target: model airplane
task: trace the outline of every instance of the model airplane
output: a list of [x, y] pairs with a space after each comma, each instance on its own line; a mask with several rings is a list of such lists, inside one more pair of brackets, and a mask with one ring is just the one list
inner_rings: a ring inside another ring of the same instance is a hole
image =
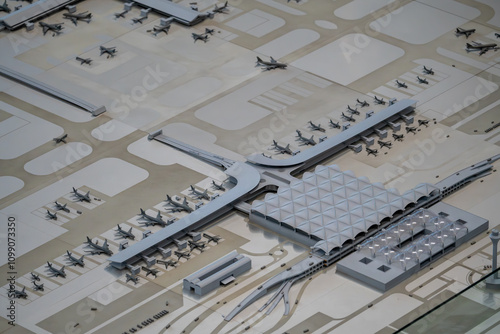
[[170, 27], [170, 23], [169, 25], [163, 26], [156, 26], [156, 25], [151, 29], [147, 30], [147, 32], [151, 32], [154, 36], [157, 36], [159, 33], [164, 32], [168, 35], [168, 34]]
[[342, 111], [341, 117], [347, 121], [351, 122], [355, 122], [356, 120], [352, 117], [348, 115], [345, 115]]
[[92, 59], [90, 58], [86, 58], [76, 57], [76, 60], [79, 61], [80, 61], [80, 65], [86, 64], [91, 65]]
[[421, 78], [418, 76], [417, 75], [417, 79], [419, 83], [424, 84], [429, 84], [429, 83], [426, 78]]
[[375, 104], [381, 105], [385, 105], [386, 102], [385, 102], [383, 98], [377, 98], [377, 96], [374, 96], [374, 100]]
[[73, 266], [75, 266], [77, 265], [81, 267], [84, 267], [84, 255], [83, 255], [79, 258], [74, 257], [67, 249], [67, 253], [66, 255]]
[[425, 64], [423, 67], [423, 73], [429, 75], [434, 75], [434, 70], [433, 72], [432, 68], [426, 68]]
[[466, 51], [469, 52], [474, 52], [479, 51], [479, 55], [484, 55], [487, 51], [492, 50], [497, 51], [499, 48], [496, 43], [492, 43], [484, 44], [472, 41], [471, 43], [466, 43]]
[[90, 195], [90, 191], [89, 191], [85, 194], [79, 193], [73, 186], [73, 196], [75, 196], [80, 202], [84, 201], [90, 203], [91, 201]]
[[192, 33], [192, 37], [193, 37], [195, 43], [197, 40], [201, 40], [206, 43], [208, 40], [209, 36], [206, 34], [200, 34]]
[[317, 125], [315, 124], [311, 121], [309, 121], [309, 127], [314, 131], [318, 131], [323, 132], [327, 131], [325, 129], [321, 127], [321, 124], [317, 124]]
[[106, 47], [101, 45], [100, 48], [100, 55], [101, 57], [104, 53], [108, 53], [107, 58], [114, 57], [117, 52], [116, 47]]
[[302, 142], [301, 143], [300, 145], [309, 145], [313, 146], [317, 144], [316, 143], [313, 138], [315, 136], [311, 136], [311, 138], [307, 138], [303, 136], [302, 135], [301, 131], [297, 130], [296, 129], [297, 136], [296, 136], [298, 141]]
[[396, 141], [403, 141], [404, 138], [404, 134], [400, 134], [400, 135], [393, 133], [392, 136]]
[[25, 292], [25, 288], [24, 286], [22, 290], [18, 290], [14, 289], [13, 291], [11, 290], [8, 292], [13, 292], [14, 294], [14, 298], [21, 298], [26, 299], [27, 297], [27, 293]]
[[226, 1], [223, 6], [219, 7], [215, 3], [215, 8], [211, 11], [214, 13], [226, 13], [226, 11], [228, 11], [227, 5], [228, 7], [228, 1]]
[[174, 254], [178, 257], [178, 261], [181, 257], [188, 259], [190, 258], [190, 254], [191, 253], [187, 252], [174, 251]]
[[366, 148], [367, 155], [373, 154], [371, 155], [377, 156], [378, 152], [378, 150], [376, 149], [371, 149], [367, 147]]
[[364, 101], [360, 101], [359, 99], [355, 100], [357, 101], [357, 104], [355, 105], [360, 105], [360, 107], [368, 107], [369, 105], [369, 104], [366, 100]]
[[61, 26], [65, 23], [62, 23], [50, 24], [43, 22], [39, 22], [39, 24], [43, 29], [43, 35], [45, 35], [49, 30], [53, 31], [53, 35], [51, 36], [59, 35], [65, 27]]
[[128, 12], [128, 10], [125, 10], [121, 12], [114, 13], [115, 19], [117, 19], [121, 17], [121, 18], [125, 18], [125, 16]]
[[201, 199], [210, 200], [210, 196], [208, 194], [208, 190], [205, 189], [203, 192], [196, 190], [191, 184], [190, 187], [190, 192], [193, 198], [197, 199]]
[[429, 120], [418, 120], [418, 125], [420, 126], [425, 125], [423, 126], [428, 127]]
[[135, 240], [135, 236], [132, 232], [132, 227], [127, 231], [122, 229], [118, 223], [117, 225], [118, 229], [114, 231], [118, 232], [115, 234], [125, 239], [128, 239]]
[[156, 262], [158, 264], [163, 264], [165, 265], [165, 269], [168, 269], [168, 265], [169, 266], [175, 267], [176, 266], [178, 262], [174, 260], [171, 259], [167, 260], [161, 260], [157, 259]]
[[213, 35], [215, 33], [215, 29], [213, 29], [205, 28], [205, 34], [208, 35], [208, 34]]
[[78, 13], [77, 14], [71, 13], [63, 13], [63, 18], [71, 20], [76, 27], [78, 21], [83, 21], [87, 23], [90, 23], [92, 17], [92, 13], [89, 13], [87, 10], [86, 12]]
[[188, 243], [191, 251], [194, 249], [197, 249], [201, 251], [199, 252], [203, 252], [206, 246], [206, 243], [204, 242], [197, 242], [189, 240], [188, 239]]
[[347, 112], [348, 112], [352, 115], [360, 115], [360, 113], [357, 109], [356, 107], [355, 109], [351, 108], [348, 104], [347, 108]]
[[216, 190], [225, 191], [225, 187], [224, 187], [222, 182], [220, 185], [218, 184], [213, 180], [212, 183], [212, 187]]
[[273, 148], [281, 154], [285, 154], [293, 155], [293, 153], [291, 149], [290, 148], [290, 144], [287, 144], [286, 148], [280, 145], [274, 140], [273, 141]]
[[381, 148], [386, 147], [390, 149], [392, 147], [392, 143], [388, 141], [383, 141], [379, 140], [377, 141]]
[[110, 256], [114, 253], [109, 249], [109, 247], [106, 238], [105, 241], [102, 245], [103, 246], [98, 245], [98, 241], [94, 243], [87, 235], [87, 240], [85, 243], [90, 247], [94, 249], [90, 251], [85, 251], [94, 255], [106, 254]]
[[47, 217], [52, 220], [57, 220], [57, 213], [51, 213], [48, 209], [47, 212]]
[[408, 88], [405, 82], [401, 82], [397, 80], [396, 81], [396, 85], [400, 88]]
[[215, 242], [217, 245], [221, 239], [221, 237], [217, 235], [213, 236], [209, 235], [205, 233], [204, 232], [202, 236], [206, 238], [207, 240], [208, 238], [208, 242]]
[[53, 141], [55, 141], [57, 145], [58, 144], [62, 142], [63, 143], [67, 143], [66, 140], [67, 136], [68, 136], [67, 134], [63, 134], [63, 135], [59, 137], [53, 138]]
[[267, 71], [279, 68], [282, 69], [286, 69], [287, 65], [288, 64], [281, 63], [277, 61], [272, 57], [270, 57], [270, 61], [265, 61], [261, 59], [261, 58], [257, 56], [256, 66], [259, 66], [264, 68], [262, 69]]
[[143, 20], [144, 21], [148, 18], [147, 16], [144, 16], [140, 17], [132, 18], [132, 24], [138, 23], [143, 24]]
[[66, 278], [66, 274], [64, 268], [66, 267], [64, 266], [63, 266], [59, 269], [55, 268], [51, 263], [47, 261], [47, 265], [49, 269], [53, 274], [52, 277], [56, 277], [60, 276], [64, 278]]
[[139, 279], [140, 278], [135, 275], [131, 275], [127, 273], [126, 274], [126, 284], [129, 281], [133, 281], [134, 283], [134, 285], [138, 283]]
[[457, 28], [456, 27], [455, 34], [458, 38], [461, 35], [465, 35], [466, 37], [467, 38], [477, 30], [475, 29], [466, 29], [468, 30], [461, 28]]
[[144, 266], [140, 267], [145, 271], [146, 271], [146, 277], [151, 274], [153, 276], [156, 278], [158, 273], [161, 272], [157, 269], [154, 269], [148, 268]]
[[189, 205], [185, 196], [184, 199], [182, 203], [180, 202], [178, 202], [174, 201], [167, 193], [167, 198], [166, 202], [169, 204], [166, 204], [172, 206], [172, 208], [169, 208], [170, 211], [175, 212], [185, 211], [189, 213], [193, 211], [193, 210]]
[[336, 123], [332, 121], [334, 120], [330, 119], [329, 124], [331, 128], [336, 128], [340, 129], [340, 127], [339, 122], [336, 122]]
[[63, 205], [62, 205], [56, 201], [55, 200], [55, 205], [54, 209], [57, 211], [61, 211], [61, 210], [66, 212], [69, 213], [70, 211], [67, 207], [66, 209], [67, 203]]
[[5, 0], [3, 4], [4, 5], [0, 5], [0, 11], [5, 11], [3, 12], [10, 13], [11, 11], [11, 10], [7, 3], [7, 0]]
[[160, 211], [158, 211], [158, 213], [156, 217], [149, 215], [141, 208], [140, 209], [140, 214], [142, 218], [148, 221], [149, 222], [141, 223], [144, 224], [147, 226], [152, 225], [159, 225], [163, 227], [167, 226], [167, 224], [162, 218]]
[[44, 291], [44, 284], [42, 283], [43, 284], [38, 284], [34, 281], [32, 282], [34, 286], [33, 289], [33, 290], [38, 291]]
[[411, 132], [412, 133], [415, 135], [416, 134], [416, 130], [418, 130], [414, 127], [407, 127], [405, 128], [407, 133]]
[[40, 281], [40, 279], [39, 275], [35, 274], [32, 272], [31, 273], [31, 279], [35, 281]]

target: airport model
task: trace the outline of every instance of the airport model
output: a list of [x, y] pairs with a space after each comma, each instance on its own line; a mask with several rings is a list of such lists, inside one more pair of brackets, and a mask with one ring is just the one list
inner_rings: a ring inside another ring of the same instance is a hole
[[0, 265], [3, 282], [0, 291], [0, 333], [436, 333], [495, 333], [500, 331], [500, 280], [497, 265], [500, 188], [500, 103], [498, 90], [500, 79], [500, 3], [494, 0], [400, 1], [324, 0], [189, 1], [5, 0], [0, 6]]

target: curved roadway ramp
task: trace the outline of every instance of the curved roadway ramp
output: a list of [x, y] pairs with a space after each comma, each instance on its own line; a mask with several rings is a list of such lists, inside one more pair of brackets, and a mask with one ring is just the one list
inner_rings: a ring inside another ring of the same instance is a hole
[[93, 116], [97, 116], [106, 111], [106, 108], [103, 106], [96, 106], [88, 102], [63, 91], [56, 88], [48, 84], [14, 70], [8, 68], [4, 66], [0, 65], [0, 75], [34, 89], [63, 101], [90, 112]]
[[232, 320], [235, 316], [247, 307], [266, 294], [267, 294], [268, 290], [277, 285], [282, 284], [275, 294], [271, 297], [269, 301], [262, 306], [259, 310], [260, 311], [264, 310], [267, 306], [271, 304], [271, 306], [266, 314], [270, 314], [282, 298], [285, 304], [285, 315], [287, 315], [289, 311], [289, 300], [288, 295], [291, 285], [296, 281], [322, 268], [323, 266], [323, 260], [315, 256], [310, 256], [286, 270], [276, 275], [260, 286], [249, 295], [228, 314], [224, 319], [228, 321]]

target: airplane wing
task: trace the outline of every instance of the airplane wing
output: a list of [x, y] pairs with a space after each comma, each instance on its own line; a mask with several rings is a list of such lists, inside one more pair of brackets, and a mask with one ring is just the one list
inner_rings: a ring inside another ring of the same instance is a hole
[[45, 25], [44, 27], [43, 25], [43, 33], [45, 36], [46, 33], [49, 29], [49, 27]]

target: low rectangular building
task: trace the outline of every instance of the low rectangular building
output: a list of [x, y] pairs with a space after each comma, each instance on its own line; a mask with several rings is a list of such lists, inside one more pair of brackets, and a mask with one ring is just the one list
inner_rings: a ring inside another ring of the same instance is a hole
[[451, 251], [488, 229], [488, 220], [482, 218], [443, 202], [439, 202], [427, 209], [421, 210], [397, 223], [393, 226], [364, 242], [357, 251], [349, 255], [337, 263], [337, 271], [351, 277], [383, 292], [387, 291]]
[[233, 281], [238, 276], [251, 269], [251, 259], [236, 252], [238, 251], [232, 251], [232, 252], [190, 275], [183, 280], [183, 286], [186, 291], [189, 291], [201, 296], [206, 294], [216, 289], [221, 285], [226, 285]]

